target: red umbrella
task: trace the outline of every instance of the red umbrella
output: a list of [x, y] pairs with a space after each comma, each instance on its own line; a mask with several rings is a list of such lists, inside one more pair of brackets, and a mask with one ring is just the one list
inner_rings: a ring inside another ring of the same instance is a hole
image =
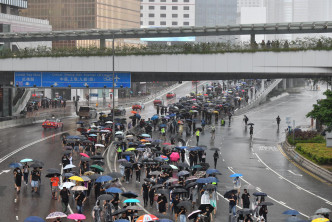
[[170, 155], [170, 160], [173, 162], [177, 162], [180, 158], [179, 153], [175, 152], [174, 152]]
[[89, 155], [88, 155], [84, 153], [80, 153], [80, 155], [85, 157], [90, 158]]
[[76, 214], [71, 214], [67, 216], [68, 219], [77, 220], [85, 220], [86, 218], [86, 216], [82, 214], [80, 214], [74, 213]]
[[154, 215], [150, 214], [147, 214], [140, 216], [137, 220], [136, 222], [147, 222], [159, 220], [159, 218], [158, 218]]
[[173, 145], [170, 143], [163, 143], [163, 145]]

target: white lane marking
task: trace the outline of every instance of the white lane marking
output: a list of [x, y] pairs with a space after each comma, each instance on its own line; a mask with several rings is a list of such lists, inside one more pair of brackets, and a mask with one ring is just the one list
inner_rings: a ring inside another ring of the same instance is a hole
[[315, 194], [310, 191], [305, 189], [284, 177], [271, 168], [264, 162], [262, 160], [257, 154], [255, 154], [257, 157], [261, 162], [263, 164], [268, 168], [274, 173], [279, 176], [279, 178], [283, 179], [296, 187], [300, 187], [301, 189], [309, 194], [310, 194], [326, 202], [330, 200], [328, 200], [320, 196]]
[[[269, 195], [267, 197], [276, 202], [289, 209], [293, 209], [292, 210], [294, 209], [290, 207], [285, 204], [284, 202], [280, 201], [277, 200]], [[309, 218], [309, 216], [301, 212], [298, 212], [303, 216]], [[240, 179], [247, 183], [249, 185], [251, 184], [249, 183], [245, 180], [242, 178], [244, 177], [240, 177]], [[261, 191], [262, 190], [258, 187], [256, 187], [256, 191], [257, 189], [260, 193]], [[235, 171], [231, 170], [233, 169], [227, 168], [233, 173], [235, 173]]]
[[0, 159], [0, 163], [1, 163], [7, 159], [20, 151], [21, 151], [33, 145], [46, 140], [58, 135], [61, 135], [63, 133], [68, 132], [71, 130], [66, 130], [68, 131], [65, 131], [51, 135], [47, 137], [40, 139], [30, 143], [19, 148], [6, 155]]
[[294, 175], [298, 176], [302, 176], [302, 174], [297, 174], [293, 172], [290, 170], [287, 171]]
[[2, 172], [0, 172], [0, 175], [4, 173], [7, 173], [11, 171], [9, 170], [2, 170]]
[[332, 202], [328, 201], [327, 200], [326, 204], [332, 205]]
[[14, 203], [18, 202], [17, 201], [17, 199], [14, 199]]
[[17, 215], [16, 218], [17, 222], [19, 219]]

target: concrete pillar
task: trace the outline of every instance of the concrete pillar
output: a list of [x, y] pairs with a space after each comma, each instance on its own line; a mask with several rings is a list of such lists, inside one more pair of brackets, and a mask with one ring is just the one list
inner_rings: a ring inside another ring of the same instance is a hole
[[283, 81], [283, 89], [286, 90], [287, 88], [287, 79], [283, 79], [282, 83]]
[[263, 92], [265, 88], [265, 81], [263, 78], [261, 81], [261, 92]]
[[289, 88], [293, 88], [294, 87], [293, 80], [294, 79], [288, 79], [289, 81], [289, 85], [288, 83], [289, 87]]
[[253, 45], [255, 42], [255, 34], [251, 34], [250, 37], [250, 43]]
[[248, 93], [248, 98], [249, 96], [248, 102], [250, 103], [252, 101], [252, 97], [251, 88], [249, 88]]
[[102, 49], [106, 48], [106, 43], [105, 39], [100, 39], [100, 49]]
[[255, 88], [252, 88], [253, 92], [253, 97], [252, 95], [254, 101], [256, 98], [256, 92]]

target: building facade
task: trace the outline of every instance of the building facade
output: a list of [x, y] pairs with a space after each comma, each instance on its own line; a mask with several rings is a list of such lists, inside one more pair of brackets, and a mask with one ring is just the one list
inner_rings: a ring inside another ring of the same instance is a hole
[[140, 8], [141, 12], [140, 16], [141, 18], [140, 23], [141, 27], [165, 27], [188, 26], [195, 26], [195, 0], [141, 0]]
[[[100, 29], [116, 29], [139, 28], [140, 24], [140, 0], [79, 0], [81, 1], [73, 0], [29, 0], [28, 7], [27, 9], [20, 10], [20, 14], [24, 16], [41, 19], [48, 19], [54, 30], [60, 31], [69, 30]], [[53, 47], [87, 47], [94, 46], [99, 47], [99, 40], [80, 40], [76, 41], [65, 41], [53, 42]]]

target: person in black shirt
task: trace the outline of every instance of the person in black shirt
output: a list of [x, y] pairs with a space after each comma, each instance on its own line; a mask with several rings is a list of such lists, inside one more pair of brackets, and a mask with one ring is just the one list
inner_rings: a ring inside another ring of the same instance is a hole
[[178, 211], [178, 214], [180, 218], [180, 222], [186, 222], [186, 210], [182, 205]]
[[58, 201], [60, 201], [60, 197], [61, 197], [62, 211], [64, 214], [65, 212], [66, 214], [69, 201], [70, 192], [66, 187], [62, 187], [64, 188], [60, 191]]
[[31, 173], [30, 178], [30, 179], [32, 190], [32, 192], [37, 192], [39, 184], [38, 183], [40, 177], [40, 173], [38, 169], [36, 168], [35, 167]]
[[243, 208], [249, 208], [250, 204], [250, 195], [247, 191], [247, 189], [244, 189], [244, 192], [241, 197], [242, 198], [242, 202]]
[[149, 189], [148, 182], [145, 182], [142, 186], [141, 195], [143, 195], [144, 205], [145, 208], [148, 204]]
[[81, 214], [83, 213], [83, 205], [86, 200], [86, 197], [82, 191], [78, 191], [80, 192], [76, 195], [75, 200], [76, 200], [77, 210], [80, 215]]
[[20, 189], [23, 175], [21, 169], [18, 167], [14, 169], [13, 174], [14, 172], [15, 186], [18, 194], [20, 191]]
[[165, 195], [163, 194], [162, 194], [158, 197], [157, 201], [159, 205], [158, 206], [159, 212], [161, 213], [166, 214], [167, 206], [167, 199]]
[[25, 165], [23, 167], [23, 173], [24, 181], [27, 186], [28, 182], [29, 177], [28, 179], [29, 173], [29, 166], [26, 162]]
[[173, 200], [172, 198], [172, 210], [175, 214], [175, 221], [177, 221], [178, 214], [179, 208], [178, 209], [177, 204], [181, 203], [180, 202], [179, 196], [177, 194]]
[[136, 172], [136, 181], [140, 183], [141, 168], [139, 164], [136, 164], [135, 170]]

